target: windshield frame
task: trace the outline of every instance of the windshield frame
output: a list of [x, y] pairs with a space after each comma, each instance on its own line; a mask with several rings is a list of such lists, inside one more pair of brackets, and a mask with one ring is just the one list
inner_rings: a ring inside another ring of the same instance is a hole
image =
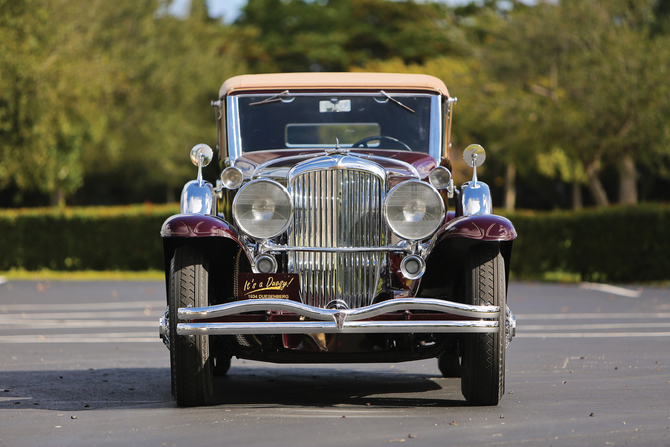
[[[274, 90], [267, 92], [236, 92], [226, 97], [226, 130], [228, 153], [231, 164], [244, 153], [242, 149], [243, 145], [240, 124], [240, 110], [239, 97], [246, 96], [265, 97], [269, 98], [278, 97], [279, 92]], [[428, 154], [438, 161], [441, 157], [444, 135], [443, 96], [437, 93], [423, 92], [399, 92], [386, 89], [386, 93], [395, 99], [401, 102], [403, 97], [415, 96], [430, 97], [430, 131], [428, 140], [429, 144]], [[323, 92], [303, 91], [290, 92], [290, 96], [334, 97], [333, 95], [380, 97], [381, 88], [379, 91], [358, 92], [349, 90], [343, 90]], [[264, 107], [263, 103], [253, 107]], [[319, 149], [322, 147], [316, 146], [312, 149]], [[392, 104], [400, 109], [400, 105]], [[370, 150], [365, 148], [359, 148], [363, 150]], [[358, 149], [352, 149], [353, 153]], [[289, 147], [284, 150], [291, 150]]]

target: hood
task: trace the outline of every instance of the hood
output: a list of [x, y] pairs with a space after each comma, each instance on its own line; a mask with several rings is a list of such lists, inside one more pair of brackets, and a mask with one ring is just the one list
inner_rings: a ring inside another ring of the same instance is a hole
[[[322, 157], [326, 155], [323, 150], [280, 150], [276, 151], [263, 151], [246, 153], [236, 159], [235, 166], [241, 170], [246, 178], [269, 178], [279, 182], [285, 184], [290, 170], [298, 164], [318, 157]], [[391, 187], [402, 181], [410, 179], [420, 179], [425, 180], [429, 174], [438, 164], [434, 158], [427, 154], [415, 152], [388, 150], [357, 150], [349, 151], [349, 156], [358, 157], [376, 163], [385, 170]]]

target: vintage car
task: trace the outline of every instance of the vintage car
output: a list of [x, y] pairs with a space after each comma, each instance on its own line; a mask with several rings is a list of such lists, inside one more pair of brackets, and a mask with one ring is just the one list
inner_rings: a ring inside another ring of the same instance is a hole
[[509, 220], [493, 214], [489, 187], [477, 179], [476, 169], [485, 161], [485, 151], [480, 145], [468, 145], [463, 156], [473, 170], [472, 180], [454, 189], [449, 160], [450, 131], [454, 102], [442, 80], [427, 75], [362, 73], [296, 73], [237, 76], [226, 80], [212, 106], [216, 108], [218, 136], [217, 152], [220, 177], [214, 185], [203, 178], [203, 168], [216, 156], [210, 147], [200, 143], [191, 150], [191, 160], [198, 168], [198, 178], [187, 183], [182, 192], [180, 214], [169, 217], [162, 227], [168, 307], [160, 321], [160, 335], [170, 352], [172, 392], [179, 406], [205, 405], [212, 397], [214, 376], [227, 373], [231, 357], [281, 363], [402, 362], [436, 357], [444, 377], [461, 377], [462, 394], [470, 405], [497, 405], [505, 390], [505, 351], [516, 331], [515, 319], [506, 302], [511, 249], [517, 233]]

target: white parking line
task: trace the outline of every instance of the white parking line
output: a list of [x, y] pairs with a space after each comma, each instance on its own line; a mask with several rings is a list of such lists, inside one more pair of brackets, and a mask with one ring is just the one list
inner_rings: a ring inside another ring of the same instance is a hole
[[[585, 338], [670, 337], [670, 331], [666, 332], [657, 330], [670, 327], [670, 313], [665, 312], [660, 313], [567, 313], [545, 314], [525, 314], [517, 315], [517, 327], [516, 338]], [[588, 323], [587, 320], [610, 320], [605, 323]], [[559, 324], [537, 324], [544, 320], [552, 321]], [[560, 324], [563, 321], [583, 320], [572, 324]], [[526, 324], [527, 321], [535, 324]], [[666, 319], [669, 321], [658, 321]], [[606, 330], [610, 332], [599, 332]]]
[[95, 312], [71, 312], [49, 313], [28, 313], [24, 312], [12, 314], [0, 314], [0, 319], [6, 319], [11, 315], [12, 319], [31, 319], [35, 320], [46, 319], [77, 319], [106, 318], [144, 318], [148, 317], [157, 318], [164, 312], [158, 309], [150, 309], [148, 308], [143, 311], [138, 310], [110, 312], [103, 311]]
[[319, 418], [332, 419], [336, 417], [357, 418], [372, 418], [376, 419], [385, 418], [396, 418], [400, 416], [404, 418], [423, 418], [426, 416], [419, 414], [406, 414], [406, 412], [400, 410], [387, 414], [379, 414], [378, 410], [374, 412], [364, 412], [366, 413], [353, 412], [348, 409], [346, 410], [339, 410], [332, 413], [321, 414], [304, 412], [298, 413], [284, 413], [280, 412], [264, 413], [238, 414], [230, 415], [236, 417], [250, 417], [255, 418], [259, 417], [268, 418], [286, 418], [309, 419], [317, 419]]
[[92, 302], [80, 303], [54, 304], [0, 304], [0, 312], [17, 312], [44, 311], [64, 311], [69, 310], [77, 312], [82, 311], [101, 311], [103, 310], [149, 308], [160, 309], [165, 309], [167, 306], [165, 301], [154, 300], [152, 301], [113, 302], [90, 303]]
[[158, 328], [158, 317], [149, 321], [138, 321], [120, 320], [116, 321], [104, 320], [11, 320], [0, 318], [0, 331], [5, 330], [12, 330], [29, 328], [50, 329], [55, 329], [66, 328], [70, 329], [81, 328], [114, 328], [133, 327]]
[[621, 296], [632, 297], [636, 298], [641, 296], [642, 292], [642, 287], [636, 290], [632, 290], [620, 287], [604, 284], [586, 282], [582, 282], [579, 287], [582, 289], [593, 290], [617, 295]]
[[0, 336], [0, 343], [128, 343], [161, 342], [157, 332], [141, 332], [139, 333], [114, 333], [76, 334], [30, 335]]
[[558, 330], [594, 330], [617, 329], [635, 329], [658, 328], [670, 328], [670, 323], [643, 322], [641, 323], [625, 323], [603, 324], [576, 324], [554, 325], [518, 325], [525, 331], [535, 331]]
[[[165, 303], [161, 301], [137, 301], [135, 302], [121, 302], [50, 304], [12, 304], [0, 305], [0, 334], [17, 334], [15, 335], [0, 335], [0, 343], [161, 343], [158, 333], [158, 318], [165, 307]], [[77, 329], [88, 330], [88, 332], [76, 333]], [[135, 332], [120, 332], [125, 328]]]
[[649, 319], [666, 318], [670, 319], [670, 313], [666, 312], [659, 312], [657, 313], [563, 313], [541, 314], [515, 314], [517, 320], [551, 320], [574, 319], [620, 319], [625, 320], [643, 318]]
[[600, 333], [596, 332], [590, 333], [586, 332], [582, 333], [562, 333], [558, 332], [552, 333], [536, 333], [530, 332], [526, 333], [517, 331], [515, 338], [613, 338], [636, 337], [670, 337], [670, 332], [618, 332]]

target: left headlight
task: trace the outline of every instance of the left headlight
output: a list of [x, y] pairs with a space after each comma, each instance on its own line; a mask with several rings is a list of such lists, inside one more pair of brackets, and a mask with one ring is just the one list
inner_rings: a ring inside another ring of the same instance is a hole
[[278, 235], [285, 231], [290, 221], [292, 214], [292, 205], [288, 191], [281, 185], [273, 181], [265, 179], [260, 179], [248, 183], [238, 191], [233, 203], [233, 216], [236, 223], [243, 232], [257, 239], [268, 239]]
[[444, 221], [444, 204], [441, 197], [435, 188], [428, 184], [417, 180], [404, 182], [398, 185], [391, 190], [385, 202], [385, 216], [389, 226], [393, 232], [401, 238], [414, 241], [424, 239], [432, 235]]

